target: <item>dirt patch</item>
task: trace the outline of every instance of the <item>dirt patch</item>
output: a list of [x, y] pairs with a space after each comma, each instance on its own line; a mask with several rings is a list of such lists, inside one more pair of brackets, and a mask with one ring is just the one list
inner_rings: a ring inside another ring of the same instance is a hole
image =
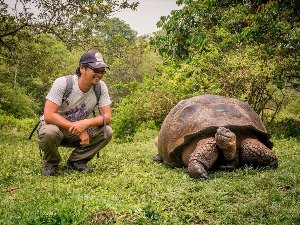
[[92, 213], [91, 218], [91, 222], [92, 224], [101, 222], [105, 222], [112, 221], [114, 217], [115, 213], [116, 212], [110, 211], [96, 211]]

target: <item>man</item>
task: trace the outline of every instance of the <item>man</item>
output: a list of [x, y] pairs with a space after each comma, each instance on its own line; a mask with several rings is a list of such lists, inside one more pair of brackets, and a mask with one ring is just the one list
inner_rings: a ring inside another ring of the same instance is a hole
[[[92, 172], [92, 169], [86, 165], [111, 139], [112, 135], [112, 130], [109, 125], [111, 120], [111, 102], [106, 84], [101, 79], [106, 72], [105, 69], [109, 68], [104, 61], [102, 56], [99, 52], [93, 51], [89, 51], [82, 55], [75, 75], [71, 76], [72, 83], [71, 91], [68, 97], [64, 99], [68, 84], [66, 76], [56, 79], [51, 89], [46, 98], [44, 110], [44, 114], [41, 118], [41, 122], [38, 128], [38, 141], [40, 149], [44, 152], [43, 158], [44, 166], [41, 173], [46, 176], [53, 176], [57, 171], [61, 158], [58, 149], [59, 146], [71, 147], [75, 148], [70, 155], [65, 167], [69, 169]], [[95, 117], [90, 116], [97, 104], [101, 113]], [[98, 97], [99, 101], [97, 102], [97, 94], [94, 87], [100, 87], [101, 92]]]

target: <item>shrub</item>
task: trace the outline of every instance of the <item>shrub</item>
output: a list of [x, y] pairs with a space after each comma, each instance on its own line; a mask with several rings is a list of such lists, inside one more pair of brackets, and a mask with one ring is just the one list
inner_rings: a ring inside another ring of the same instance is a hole
[[282, 138], [288, 138], [292, 137], [295, 138], [300, 139], [300, 121], [290, 118], [286, 118], [280, 121], [274, 121], [270, 123], [268, 123], [268, 129], [274, 136]]
[[115, 137], [122, 139], [131, 140], [141, 125], [151, 121], [151, 124], [157, 128], [159, 128], [169, 111], [181, 100], [197, 95], [207, 93], [217, 93], [218, 89], [206, 74], [200, 74], [198, 69], [188, 64], [185, 64], [180, 67], [173, 65], [169, 65], [164, 68], [160, 75], [152, 78], [145, 78], [144, 82], [137, 84], [131, 95], [125, 97], [118, 105], [114, 112], [113, 119], [113, 126], [115, 134]]
[[0, 111], [0, 129], [12, 130], [13, 129], [16, 131], [20, 130], [24, 130], [28, 131], [32, 129], [35, 125], [38, 119], [29, 118], [25, 119], [18, 119], [10, 115], [5, 115], [3, 111]]
[[16, 118], [26, 118], [31, 117], [31, 118], [35, 117], [35, 111], [36, 113], [38, 107], [36, 101], [35, 103], [33, 99], [26, 95], [23, 89], [17, 86], [15, 87], [11, 87], [6, 84], [2, 83], [0, 83], [0, 109], [8, 115], [11, 115]]

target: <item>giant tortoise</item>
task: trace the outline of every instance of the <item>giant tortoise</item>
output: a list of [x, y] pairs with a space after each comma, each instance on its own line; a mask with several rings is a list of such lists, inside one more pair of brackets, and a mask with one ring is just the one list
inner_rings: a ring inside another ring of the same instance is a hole
[[154, 161], [163, 162], [169, 166], [174, 167], [178, 167], [187, 166], [190, 177], [208, 179], [208, 170], [212, 169], [229, 168], [238, 168], [245, 165], [256, 167], [266, 167], [275, 168], [279, 165], [277, 158], [271, 150], [273, 145], [265, 127], [258, 115], [248, 104], [239, 100], [222, 96], [212, 95], [202, 95], [180, 101], [169, 113], [166, 117], [163, 123], [158, 136], [155, 141], [158, 148], [158, 154], [153, 159]]

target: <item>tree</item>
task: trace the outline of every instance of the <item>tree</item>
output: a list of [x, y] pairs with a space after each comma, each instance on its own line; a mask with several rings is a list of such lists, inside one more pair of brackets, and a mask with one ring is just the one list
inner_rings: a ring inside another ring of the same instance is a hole
[[[300, 18], [300, 3], [296, 0], [285, 1], [281, 0], [273, 1], [260, 0], [232, 1], [217, 1], [213, 0], [203, 1], [180, 0], [176, 3], [185, 5], [181, 10], [173, 11], [168, 17], [162, 17], [158, 24], [165, 33], [156, 37], [152, 42], [163, 56], [175, 60], [179, 63], [186, 62], [201, 66], [203, 61], [213, 72], [206, 71], [210, 76], [214, 76], [219, 85], [220, 94], [236, 97], [248, 101], [258, 113], [269, 112], [271, 108], [275, 114], [279, 112], [286, 97], [285, 90], [290, 88], [299, 91], [300, 85], [299, 67], [300, 37], [300, 30], [299, 26]], [[275, 98], [277, 92], [282, 93], [280, 98]], [[207, 65], [215, 65], [213, 67]]]
[[[299, 20], [299, 1], [295, 0], [288, 1], [252, 0], [235, 1], [197, 0], [178, 0], [177, 3], [183, 5], [182, 9], [172, 11], [169, 16], [161, 18], [157, 25], [163, 29], [151, 40], [152, 44], [164, 58], [164, 62], [151, 79], [146, 79], [131, 90], [131, 94], [122, 99], [115, 112], [115, 133], [117, 137], [130, 137], [141, 127], [148, 123], [159, 126], [167, 114], [178, 101], [192, 96], [204, 94], [218, 94], [240, 99], [249, 103], [269, 125], [284, 114], [284, 118], [288, 118], [287, 122], [284, 127], [292, 127], [293, 135], [299, 134], [299, 120], [298, 111], [300, 97], [299, 90], [299, 67], [300, 37]], [[294, 123], [298, 126], [290, 126]]]
[[91, 37], [101, 30], [99, 26], [103, 26], [104, 23], [112, 13], [125, 8], [135, 9], [139, 3], [135, 2], [129, 3], [129, 0], [85, 0], [81, 1], [73, 0], [66, 1], [60, 0], [46, 1], [48, 0], [25, 0], [15, 1], [13, 10], [13, 14], [8, 12], [8, 5], [2, 0], [0, 2], [1, 23], [0, 28], [1, 54], [9, 58], [14, 59], [14, 47], [17, 43], [15, 39], [16, 35], [23, 34], [23, 37], [27, 37], [42, 33], [48, 33], [54, 35], [70, 46], [79, 45], [87, 42], [93, 38]]
[[299, 46], [298, 38], [300, 3], [296, 0], [285, 1], [281, 0], [276, 1], [260, 0], [230, 1], [217, 1], [213, 0], [205, 1], [201, 0], [197, 1], [185, 0], [179, 0], [177, 3], [185, 6], [180, 10], [174, 10], [168, 17], [162, 17], [158, 24], [166, 34], [154, 38], [154, 42], [161, 53], [175, 59], [186, 59], [196, 53], [207, 50], [208, 45], [214, 43], [226, 51], [226, 47], [233, 48], [244, 44], [259, 43], [264, 43], [268, 47], [273, 47], [280, 44], [282, 50], [290, 52], [296, 51]]

